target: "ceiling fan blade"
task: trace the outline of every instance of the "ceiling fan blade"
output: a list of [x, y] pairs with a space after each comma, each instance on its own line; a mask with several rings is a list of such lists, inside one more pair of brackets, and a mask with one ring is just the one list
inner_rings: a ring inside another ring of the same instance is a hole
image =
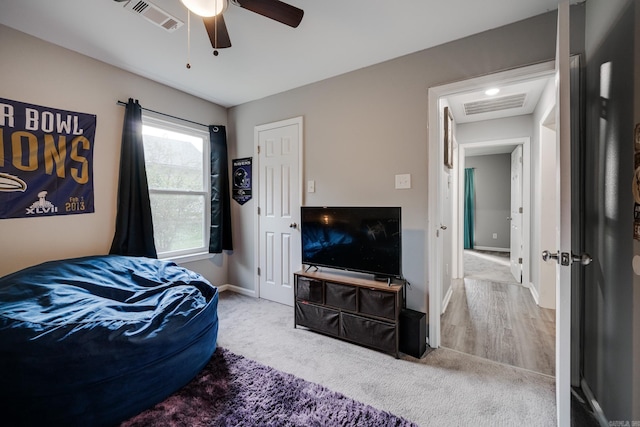
[[204, 17], [203, 19], [211, 44], [214, 49], [219, 49], [231, 47], [231, 42], [224, 19], [222, 14], [211, 17]]
[[300, 23], [304, 14], [303, 10], [277, 0], [238, 0], [233, 2], [241, 7], [271, 19], [275, 20], [291, 27], [296, 28]]

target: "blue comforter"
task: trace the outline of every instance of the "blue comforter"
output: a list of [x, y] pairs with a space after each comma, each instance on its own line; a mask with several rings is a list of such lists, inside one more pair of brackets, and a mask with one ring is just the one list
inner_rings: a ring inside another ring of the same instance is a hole
[[15, 420], [16, 425], [113, 425], [162, 400], [192, 379], [205, 365], [215, 349], [218, 329], [217, 308], [218, 290], [199, 274], [165, 261], [119, 256], [98, 256], [44, 263], [0, 278], [0, 402], [2, 419]]

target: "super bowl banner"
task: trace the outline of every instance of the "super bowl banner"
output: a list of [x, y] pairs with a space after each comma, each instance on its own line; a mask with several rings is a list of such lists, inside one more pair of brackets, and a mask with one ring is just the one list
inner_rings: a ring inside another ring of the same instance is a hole
[[0, 98], [0, 219], [50, 216], [89, 213], [94, 212], [93, 175], [93, 149], [96, 125], [96, 115], [61, 110]]

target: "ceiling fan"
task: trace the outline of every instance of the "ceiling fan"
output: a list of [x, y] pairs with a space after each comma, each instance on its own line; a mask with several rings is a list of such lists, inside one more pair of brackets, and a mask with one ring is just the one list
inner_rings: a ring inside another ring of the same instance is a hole
[[214, 51], [214, 55], [218, 55], [217, 49], [232, 47], [229, 35], [224, 19], [223, 14], [230, 3], [258, 14], [289, 26], [295, 28], [300, 24], [304, 14], [303, 10], [285, 3], [278, 0], [181, 0], [184, 5], [192, 12], [203, 17], [204, 24]]

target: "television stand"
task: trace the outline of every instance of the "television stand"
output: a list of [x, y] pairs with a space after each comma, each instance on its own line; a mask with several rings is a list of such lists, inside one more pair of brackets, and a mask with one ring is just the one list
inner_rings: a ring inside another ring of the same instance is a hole
[[391, 354], [399, 358], [399, 328], [403, 286], [389, 282], [385, 284], [348, 273], [334, 273], [299, 271], [294, 274], [294, 327], [303, 326], [311, 330]]

